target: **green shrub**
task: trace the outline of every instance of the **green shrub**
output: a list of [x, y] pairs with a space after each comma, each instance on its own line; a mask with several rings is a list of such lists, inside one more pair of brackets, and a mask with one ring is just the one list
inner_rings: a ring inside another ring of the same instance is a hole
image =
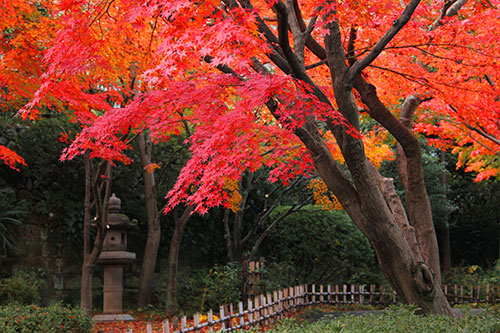
[[[300, 284], [327, 284], [347, 283], [356, 284], [380, 283], [380, 275], [374, 252], [368, 241], [345, 213], [338, 211], [326, 211], [313, 206], [309, 206], [283, 219], [269, 234], [262, 246], [266, 262], [263, 268], [270, 271], [267, 275], [270, 279], [279, 279], [279, 281], [272, 281], [282, 286], [290, 286]], [[287, 207], [280, 207], [272, 214], [280, 214]]]
[[[225, 265], [216, 265], [209, 269], [203, 269], [187, 272], [181, 272], [179, 276], [178, 294], [177, 295], [179, 304], [184, 313], [193, 313], [201, 310], [205, 311], [212, 309], [216, 310], [221, 305], [231, 303], [235, 303], [241, 300], [241, 267], [237, 264], [232, 263]], [[165, 290], [164, 287], [160, 290]]]
[[16, 249], [16, 232], [22, 224], [22, 219], [26, 216], [25, 202], [16, 202], [14, 190], [8, 187], [6, 188], [0, 189], [0, 254], [4, 255]]
[[11, 277], [0, 280], [0, 304], [9, 304], [13, 303], [20, 304], [40, 304], [41, 296], [40, 297], [41, 289], [45, 282], [41, 275], [40, 271], [36, 272], [32, 270], [24, 269], [20, 269], [15, 271]]
[[15, 332], [49, 332], [53, 333], [64, 332], [90, 332], [92, 325], [92, 321], [82, 309], [66, 307], [58, 303], [46, 307], [39, 307], [35, 305], [28, 305], [10, 304], [0, 308], [0, 332], [8, 333]]
[[287, 319], [269, 332], [303, 332], [307, 333], [318, 332], [390, 332], [417, 332], [421, 333], [448, 332], [499, 332], [500, 328], [500, 316], [496, 313], [488, 312], [484, 314], [473, 315], [469, 313], [460, 318], [453, 318], [433, 315], [425, 316], [415, 314], [417, 307], [405, 306], [392, 306], [385, 310], [380, 314], [361, 316], [353, 316], [345, 315], [338, 318], [334, 318], [326, 316], [322, 319], [313, 324], [303, 323], [293, 320]]

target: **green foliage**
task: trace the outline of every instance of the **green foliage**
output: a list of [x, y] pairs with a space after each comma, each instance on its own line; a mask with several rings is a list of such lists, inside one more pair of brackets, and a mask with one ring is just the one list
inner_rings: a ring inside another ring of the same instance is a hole
[[210, 269], [202, 269], [190, 272], [187, 277], [181, 274], [180, 278], [185, 284], [179, 283], [178, 297], [181, 308], [187, 313], [204, 310], [213, 309], [217, 309], [219, 305], [231, 303], [236, 303], [241, 300], [241, 269], [239, 265], [231, 263], [226, 265], [216, 265]]
[[83, 215], [84, 172], [83, 164], [80, 158], [66, 162], [62, 162], [58, 159], [67, 144], [58, 140], [64, 133], [71, 136], [79, 130], [78, 126], [65, 120], [53, 117], [42, 119], [20, 131], [16, 139], [17, 152], [24, 157], [28, 166], [22, 169], [22, 183], [24, 188], [23, 192], [29, 202], [31, 212], [42, 218], [54, 235], [60, 235], [60, 242], [70, 241], [81, 245], [81, 234]]
[[0, 308], [0, 331], [5, 333], [24, 332], [22, 333], [35, 332], [49, 332], [53, 333], [62, 332], [90, 332], [92, 325], [92, 321], [82, 309], [63, 306], [58, 303], [45, 307], [39, 307], [35, 305], [26, 305], [10, 304], [4, 307]]
[[[286, 286], [308, 283], [358, 283], [365, 284], [378, 282], [379, 276], [374, 254], [367, 240], [351, 221], [345, 213], [337, 211], [325, 211], [309, 205], [301, 211], [288, 216], [275, 227], [264, 242], [263, 246], [267, 260], [265, 269], [269, 271], [269, 278], [277, 280], [277, 285]], [[287, 208], [283, 207], [277, 210], [276, 214]]]
[[450, 272], [446, 275], [445, 279], [445, 283], [451, 286], [455, 285], [474, 286], [481, 286], [481, 289], [486, 290], [486, 285], [489, 284], [493, 286], [497, 286], [500, 285], [500, 259], [494, 266], [486, 270], [481, 267], [477, 265], [473, 265], [460, 267], [453, 267]]
[[15, 202], [15, 196], [12, 190], [8, 188], [0, 189], [0, 254], [7, 254], [9, 250], [15, 250], [15, 243], [16, 239], [15, 232], [20, 225], [22, 225], [22, 219], [26, 214], [24, 202]]
[[0, 281], [0, 304], [10, 304], [15, 303], [20, 305], [33, 304], [39, 304], [41, 299], [40, 294], [42, 287], [45, 283], [45, 281], [42, 277], [42, 272], [40, 271], [36, 272], [28, 269], [18, 269], [11, 277], [2, 279]]
[[485, 268], [493, 266], [499, 255], [500, 213], [498, 206], [500, 199], [500, 182], [491, 180], [473, 183], [474, 175], [470, 173], [465, 173], [463, 169], [455, 170], [453, 156], [449, 155], [448, 182], [449, 186], [448, 197], [451, 202], [459, 208], [450, 215], [450, 233], [453, 264], [465, 266], [478, 265]]
[[423, 333], [446, 332], [498, 332], [500, 329], [500, 317], [498, 313], [490, 312], [483, 314], [474, 315], [467, 313], [462, 318], [453, 318], [433, 315], [423, 316], [415, 314], [417, 308], [413, 306], [391, 306], [378, 315], [354, 316], [345, 315], [338, 318], [334, 318], [326, 316], [322, 319], [312, 324], [303, 323], [288, 319], [279, 324], [276, 328], [269, 331], [272, 332], [303, 332], [307, 333], [324, 332], [396, 332], [419, 332]]

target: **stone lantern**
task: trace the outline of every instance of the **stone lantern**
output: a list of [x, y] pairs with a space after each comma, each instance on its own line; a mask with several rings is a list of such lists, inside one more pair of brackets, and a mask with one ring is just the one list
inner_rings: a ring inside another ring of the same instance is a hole
[[136, 257], [135, 253], [126, 251], [127, 245], [127, 231], [135, 226], [126, 215], [120, 213], [121, 205], [121, 200], [113, 194], [109, 200], [108, 216], [106, 227], [107, 230], [103, 245], [102, 251], [96, 263], [104, 266], [103, 307], [103, 315], [95, 316], [94, 320], [98, 321], [115, 320], [134, 320], [131, 316], [122, 314], [123, 296], [123, 266], [133, 262]]

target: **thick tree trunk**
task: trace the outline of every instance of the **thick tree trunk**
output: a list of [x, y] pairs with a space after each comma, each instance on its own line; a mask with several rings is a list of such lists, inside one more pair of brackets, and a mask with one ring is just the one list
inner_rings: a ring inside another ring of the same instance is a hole
[[[439, 250], [432, 216], [432, 212], [429, 198], [426, 191], [422, 163], [422, 156], [420, 147], [417, 138], [412, 143], [412, 150], [398, 143], [398, 169], [401, 181], [405, 189], [408, 212], [410, 222], [415, 228], [418, 242], [424, 258], [434, 272], [438, 281], [441, 281], [439, 254]], [[421, 101], [417, 96], [408, 96], [403, 104], [401, 112], [401, 123], [411, 132], [413, 114]]]
[[137, 144], [143, 170], [144, 187], [147, 215], [147, 223], [148, 229], [142, 265], [139, 279], [138, 300], [138, 305], [142, 307], [146, 306], [151, 303], [151, 298], [153, 283], [154, 273], [161, 236], [161, 230], [159, 222], [159, 215], [156, 197], [155, 180], [154, 172], [148, 172], [146, 167], [151, 164], [151, 142], [146, 138], [144, 132], [137, 136]]
[[184, 213], [179, 218], [175, 217], [175, 226], [170, 245], [168, 261], [168, 272], [166, 292], [166, 313], [168, 317], [176, 314], [178, 310], [177, 293], [177, 283], [178, 263], [179, 251], [185, 227], [193, 210], [193, 206], [185, 207]]
[[[417, 304], [426, 313], [433, 313], [453, 316], [454, 314], [441, 289], [440, 282], [431, 268], [424, 260], [417, 230], [418, 247], [414, 248], [411, 233], [403, 227], [409, 223], [402, 216], [400, 209], [396, 209], [394, 203], [386, 199], [391, 197], [387, 192], [384, 198], [383, 190], [391, 192], [390, 188], [381, 186], [380, 177], [366, 157], [361, 140], [349, 134], [346, 129], [334, 124], [328, 124], [335, 136], [353, 180], [353, 185], [341, 174], [323, 141], [314, 124], [310, 123], [296, 133], [311, 152], [317, 169], [329, 188], [337, 197], [354, 222], [367, 237], [375, 249], [381, 268], [388, 280], [405, 302]], [[334, 94], [339, 110], [353, 127], [359, 130], [358, 110], [352, 92], [354, 82], [349, 80], [353, 75], [351, 68], [347, 67], [342, 46], [338, 25], [334, 22], [325, 40], [327, 51], [327, 60], [332, 76]], [[408, 183], [413, 183], [413, 174], [409, 173]], [[418, 223], [420, 215], [414, 215]], [[421, 224], [417, 224], [416, 229], [421, 228]], [[418, 168], [412, 163], [412, 168]]]
[[[418, 235], [423, 233], [424, 237], [435, 237], [435, 230], [422, 228], [428, 221], [420, 221], [420, 215], [412, 214], [407, 219], [399, 199], [395, 200], [394, 188], [389, 185], [367, 159], [362, 142], [348, 127], [326, 118], [326, 125], [335, 137], [350, 173], [350, 179], [339, 169], [317, 125], [317, 119], [307, 117], [303, 126], [295, 129], [295, 133], [308, 149], [319, 174], [358, 227], [370, 241], [376, 252], [382, 270], [395, 290], [405, 302], [417, 304], [424, 312], [455, 316], [441, 289], [440, 283], [430, 266], [424, 262], [423, 252], [430, 257], [424, 244], [424, 252], [420, 247]], [[326, 52], [316, 42], [313, 47], [307, 40], [313, 38], [304, 30], [305, 24], [296, 9], [277, 1], [273, 8], [277, 14], [279, 50], [275, 47], [276, 39], [262, 19], [258, 20], [259, 28], [270, 44], [278, 50], [268, 57], [286, 73], [307, 84], [319, 101], [331, 105], [328, 98], [306, 73], [303, 59], [299, 59], [302, 53], [290, 48], [289, 33], [290, 28], [296, 45], [306, 46], [322, 60], [326, 60], [330, 70], [337, 107], [350, 125], [360, 131], [358, 108], [353, 96], [354, 85], [368, 108], [369, 114], [391, 133], [403, 147], [406, 157], [413, 160], [408, 163], [408, 181], [417, 201], [410, 202], [419, 205], [427, 199], [425, 192], [420, 192], [423, 181], [421, 163], [414, 163], [421, 158], [418, 142], [409, 129], [390, 113], [376, 95], [375, 88], [367, 83], [361, 75], [363, 69], [373, 62], [398, 32], [410, 19], [420, 0], [410, 0], [400, 16], [376, 44], [362, 59], [354, 61], [355, 28], [351, 30], [346, 59], [338, 22], [334, 18], [329, 25], [325, 38]], [[278, 101], [271, 99], [266, 104], [277, 119], [281, 119], [277, 113]], [[299, 21], [298, 25], [292, 21], [289, 25], [288, 14]], [[262, 65], [257, 64], [256, 69], [266, 72]], [[410, 227], [408, 220], [416, 224]], [[348, 59], [351, 67], [346, 65]], [[418, 177], [413, 177], [415, 171]]]

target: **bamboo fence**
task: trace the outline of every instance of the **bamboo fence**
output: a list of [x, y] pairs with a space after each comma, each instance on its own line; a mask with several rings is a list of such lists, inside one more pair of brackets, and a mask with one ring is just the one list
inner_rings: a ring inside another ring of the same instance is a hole
[[[276, 320], [293, 311], [307, 306], [324, 304], [335, 305], [361, 304], [368, 305], [380, 305], [384, 306], [398, 303], [398, 295], [389, 287], [371, 285], [367, 286], [361, 285], [301, 285], [292, 288], [288, 288], [256, 296], [244, 303], [222, 305], [217, 312], [211, 310], [201, 317], [199, 312], [193, 316], [193, 320], [188, 322], [186, 315], [180, 319], [164, 320], [162, 329], [164, 333], [178, 333], [206, 331], [222, 331], [227, 332], [247, 329], [261, 325], [267, 326]], [[479, 286], [450, 286], [444, 285], [443, 290], [451, 305], [470, 303], [500, 303], [500, 286], [492, 286], [488, 284], [484, 289]], [[152, 325], [148, 323], [147, 332], [152, 332]]]

